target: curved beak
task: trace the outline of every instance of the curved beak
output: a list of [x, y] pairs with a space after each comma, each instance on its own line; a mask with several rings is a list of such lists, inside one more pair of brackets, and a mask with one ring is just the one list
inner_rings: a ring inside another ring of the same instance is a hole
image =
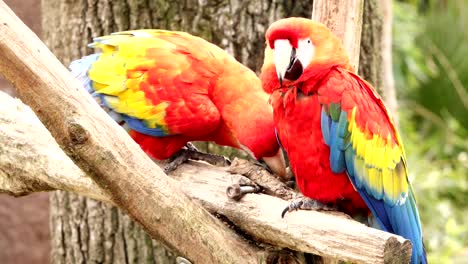
[[279, 39], [274, 42], [274, 62], [278, 78], [281, 86], [283, 85], [283, 80], [286, 79], [292, 81], [298, 80], [301, 75], [303, 71], [303, 67], [300, 61], [296, 55], [296, 50], [287, 39]]
[[283, 179], [286, 179], [287, 175], [285, 158], [281, 149], [280, 148], [278, 152], [275, 156], [269, 157], [264, 157], [263, 160], [273, 173], [277, 175]]

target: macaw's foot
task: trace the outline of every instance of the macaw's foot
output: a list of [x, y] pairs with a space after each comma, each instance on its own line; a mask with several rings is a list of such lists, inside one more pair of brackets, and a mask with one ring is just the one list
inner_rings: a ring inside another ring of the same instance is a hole
[[327, 205], [316, 200], [311, 199], [306, 197], [302, 197], [295, 200], [288, 205], [283, 211], [281, 215], [282, 219], [286, 213], [289, 212], [297, 210], [317, 210], [328, 211], [336, 211], [337, 209], [333, 207]]
[[182, 149], [171, 157], [169, 163], [165, 166], [164, 170], [166, 174], [167, 174], [173, 171], [180, 165], [190, 159], [193, 160], [197, 160], [204, 161], [211, 164], [215, 166], [230, 166], [230, 161], [226, 157], [219, 155], [207, 153], [200, 152], [189, 142], [186, 147]]

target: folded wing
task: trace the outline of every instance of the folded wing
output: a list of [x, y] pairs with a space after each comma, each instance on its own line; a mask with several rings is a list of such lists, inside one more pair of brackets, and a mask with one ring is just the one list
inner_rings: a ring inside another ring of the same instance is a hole
[[337, 174], [346, 171], [354, 186], [371, 210], [383, 230], [400, 235], [412, 241], [413, 249], [412, 263], [424, 263], [425, 259], [420, 221], [413, 192], [407, 177], [405, 153], [398, 133], [382, 101], [369, 84], [353, 73], [338, 69], [332, 69], [318, 91], [319, 100], [322, 105], [321, 129], [326, 144], [330, 147], [330, 162], [332, 170]]
[[179, 134], [196, 137], [213, 131], [218, 125], [220, 118], [218, 110], [209, 97], [209, 90], [214, 84], [221, 68], [216, 63], [217, 50], [209, 43], [201, 39], [182, 32], [174, 32], [159, 30], [138, 30], [117, 33], [107, 36], [96, 38], [90, 46], [99, 50], [100, 52], [83, 58], [72, 63], [70, 67], [73, 74], [79, 78], [88, 90], [95, 95], [117, 121], [125, 121], [131, 129], [147, 135], [159, 137]]

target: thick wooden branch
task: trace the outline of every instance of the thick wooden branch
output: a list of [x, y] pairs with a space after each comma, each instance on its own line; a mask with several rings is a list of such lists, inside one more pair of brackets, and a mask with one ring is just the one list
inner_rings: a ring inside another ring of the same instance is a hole
[[102, 189], [112, 195], [111, 200], [140, 223], [152, 237], [159, 238], [163, 240], [178, 253], [196, 263], [257, 263], [256, 251], [231, 230], [182, 193], [178, 185], [163, 173], [125, 132], [104, 113], [77, 81], [73, 79], [67, 70], [37, 37], [15, 15], [4, 2], [0, 0], [0, 72], [15, 86], [21, 99], [33, 109], [55, 138], [81, 169], [91, 172], [92, 177]]
[[199, 200], [209, 211], [225, 216], [237, 226], [254, 238], [278, 247], [286, 247], [296, 251], [312, 253], [324, 257], [360, 263], [408, 263], [410, 258], [411, 250], [410, 242], [401, 237], [374, 229], [352, 220], [340, 213], [327, 213], [312, 211], [300, 211], [288, 213], [283, 220], [280, 213], [288, 204], [288, 202], [273, 196], [261, 194], [247, 194], [238, 202], [228, 199], [224, 191], [231, 183], [227, 181], [228, 177], [220, 177], [226, 169], [222, 168], [216, 168], [201, 177], [199, 172], [202, 165], [196, 163], [192, 163], [181, 170], [176, 170], [172, 176], [181, 183], [183, 189], [189, 196]]
[[[232, 183], [237, 183], [241, 175], [231, 173], [235, 171], [248, 175], [250, 179], [260, 183], [265, 192], [288, 199], [297, 196], [296, 192], [288, 188], [259, 167], [242, 160], [237, 160], [232, 168], [215, 167], [202, 163], [193, 162], [183, 165], [171, 175], [182, 187], [182, 191], [190, 197], [197, 200], [212, 213], [224, 216], [251, 237], [279, 248], [288, 248], [296, 251], [307, 252], [333, 258], [361, 263], [402, 263], [410, 257], [410, 243], [403, 238], [373, 229], [351, 220], [341, 214], [334, 214], [302, 211], [289, 213], [283, 220], [280, 215], [287, 202], [279, 198], [263, 194], [248, 194], [238, 202], [228, 199], [224, 190]], [[110, 202], [110, 194], [103, 191], [82, 171], [76, 166], [60, 148], [47, 130], [28, 107], [6, 95], [0, 92], [0, 191], [18, 195], [45, 190], [60, 189], [74, 192], [104, 201]]]
[[93, 180], [84, 173], [62, 150], [48, 131], [29, 107], [0, 91], [0, 191], [15, 196], [25, 195], [34, 192], [56, 190], [62, 190], [74, 192], [85, 196], [111, 203], [109, 194], [96, 186]]
[[313, 3], [312, 19], [324, 24], [332, 30], [342, 41], [350, 57], [350, 62], [357, 71], [359, 63], [360, 42], [362, 27], [363, 4], [365, 0], [314, 0]]
[[235, 174], [245, 175], [249, 179], [256, 184], [262, 189], [263, 193], [280, 198], [284, 200], [291, 200], [297, 198], [299, 194], [295, 191], [285, 185], [285, 183], [280, 180], [276, 177], [272, 177], [270, 173], [258, 166], [256, 166], [246, 160], [237, 158], [232, 161], [232, 164], [228, 171]]

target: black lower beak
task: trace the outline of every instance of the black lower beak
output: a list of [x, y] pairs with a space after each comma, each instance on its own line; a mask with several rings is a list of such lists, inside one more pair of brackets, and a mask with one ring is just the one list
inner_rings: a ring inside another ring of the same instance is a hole
[[[293, 57], [291, 61], [285, 74], [284, 78], [290, 80], [290, 81], [294, 81], [298, 79], [302, 75], [303, 71], [303, 67], [301, 63], [297, 57]], [[282, 86], [282, 79], [280, 79], [280, 83]]]

